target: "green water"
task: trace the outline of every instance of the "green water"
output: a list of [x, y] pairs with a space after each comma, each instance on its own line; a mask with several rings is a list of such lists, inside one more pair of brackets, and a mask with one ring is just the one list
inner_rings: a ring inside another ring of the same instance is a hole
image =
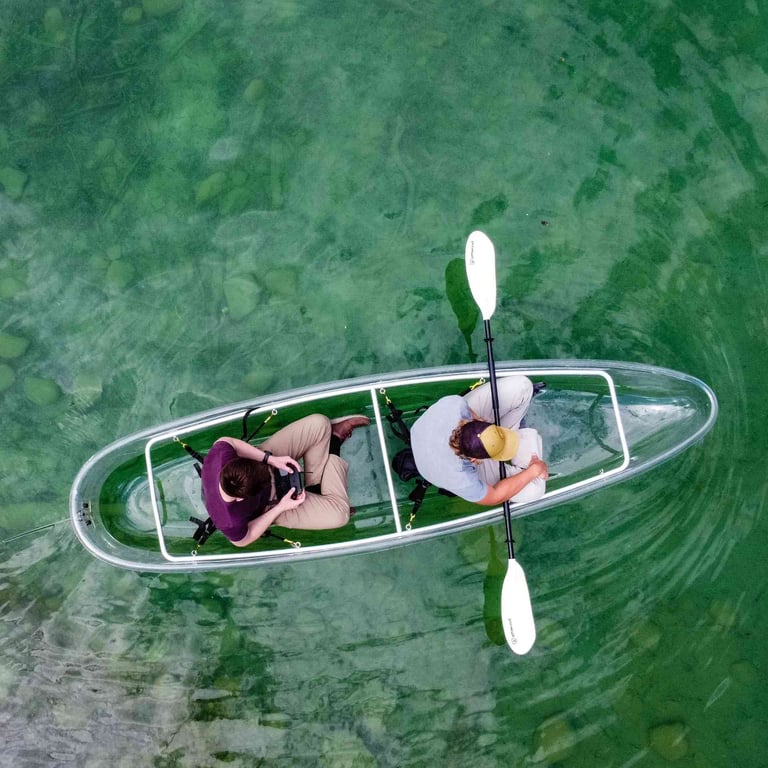
[[[0, 42], [0, 388], [2, 396], [0, 459], [2, 766], [494, 766], [758, 768], [766, 763], [765, 479], [768, 210], [768, 8], [764, 0], [516, 3], [448, 0], [348, 2], [169, 0], [61, 1], [1, 0]], [[191, 576], [144, 576], [103, 565], [81, 549], [66, 522], [68, 490], [79, 467], [99, 447], [124, 434], [195, 411], [269, 392], [355, 375], [466, 361], [483, 352], [482, 336], [447, 270], [476, 226], [496, 243], [500, 298], [494, 326], [498, 358], [603, 358], [648, 362], [689, 372], [712, 384], [720, 399], [721, 417], [706, 441], [650, 475], [517, 523], [518, 555], [528, 575], [540, 636], [530, 655], [519, 658], [500, 645], [492, 609], [505, 556], [501, 526], [383, 553], [288, 566]]]

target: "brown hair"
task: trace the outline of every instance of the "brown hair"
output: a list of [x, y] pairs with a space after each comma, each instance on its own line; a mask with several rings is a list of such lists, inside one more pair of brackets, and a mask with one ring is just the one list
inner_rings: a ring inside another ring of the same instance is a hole
[[241, 457], [237, 457], [225, 464], [221, 471], [220, 478], [220, 484], [223, 491], [234, 498], [245, 498], [258, 496], [265, 490], [269, 491], [271, 478], [269, 468], [264, 463]]
[[479, 438], [480, 434], [491, 425], [483, 421], [462, 419], [450, 435], [449, 444], [453, 451], [459, 456], [463, 458], [488, 459], [488, 453]]

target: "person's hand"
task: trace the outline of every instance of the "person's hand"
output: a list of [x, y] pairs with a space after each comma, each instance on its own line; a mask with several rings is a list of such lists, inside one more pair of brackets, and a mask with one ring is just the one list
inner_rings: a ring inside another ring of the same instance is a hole
[[541, 477], [543, 480], [547, 480], [549, 476], [547, 464], [536, 455], [533, 454], [528, 469], [533, 468], [535, 478]]
[[301, 468], [298, 462], [290, 456], [278, 456], [272, 455], [269, 460], [269, 465], [277, 469], [288, 473], [292, 473], [295, 471], [301, 472]]
[[282, 497], [277, 506], [280, 507], [280, 511], [286, 511], [297, 507], [306, 500], [306, 491], [302, 490], [294, 499], [293, 495], [294, 491], [292, 488]]

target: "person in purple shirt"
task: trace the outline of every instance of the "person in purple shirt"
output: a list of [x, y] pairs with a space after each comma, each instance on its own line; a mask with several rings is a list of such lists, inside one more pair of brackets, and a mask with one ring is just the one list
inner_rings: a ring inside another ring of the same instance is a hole
[[[236, 546], [245, 547], [257, 540], [273, 525], [298, 529], [328, 529], [344, 526], [351, 515], [347, 487], [348, 464], [339, 456], [341, 445], [356, 428], [368, 425], [370, 421], [367, 417], [358, 415], [332, 420], [321, 414], [312, 414], [288, 425], [257, 446], [235, 438], [223, 437], [215, 442], [205, 458], [202, 469], [203, 493], [207, 510], [215, 526]], [[293, 488], [277, 499], [273, 470], [287, 472], [302, 471], [299, 459], [304, 463], [305, 489], [295, 496]]]

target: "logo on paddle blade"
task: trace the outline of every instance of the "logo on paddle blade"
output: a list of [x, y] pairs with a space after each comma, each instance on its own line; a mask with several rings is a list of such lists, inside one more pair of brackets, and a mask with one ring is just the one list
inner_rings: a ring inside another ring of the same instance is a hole
[[509, 633], [509, 641], [511, 645], [517, 644], [518, 640], [514, 632], [513, 623], [511, 619], [508, 619]]
[[468, 264], [473, 266], [475, 262], [474, 257], [474, 249], [475, 241], [471, 239], [469, 243], [470, 248], [469, 253], [467, 256]]

